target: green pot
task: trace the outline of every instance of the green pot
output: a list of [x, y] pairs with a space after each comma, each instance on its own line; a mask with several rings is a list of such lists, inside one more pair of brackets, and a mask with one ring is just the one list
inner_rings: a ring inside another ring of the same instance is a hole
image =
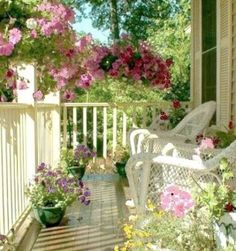
[[116, 162], [115, 164], [118, 174], [122, 177], [126, 177], [126, 174], [125, 169], [126, 163], [124, 162]]
[[68, 172], [74, 176], [75, 177], [79, 179], [82, 179], [84, 175], [86, 168], [86, 166], [84, 165], [79, 165], [81, 166], [77, 166], [67, 167]]
[[57, 207], [38, 207], [33, 209], [35, 216], [35, 218], [43, 225], [47, 227], [49, 227], [58, 226], [60, 223], [62, 219], [65, 214], [66, 209], [65, 208]]

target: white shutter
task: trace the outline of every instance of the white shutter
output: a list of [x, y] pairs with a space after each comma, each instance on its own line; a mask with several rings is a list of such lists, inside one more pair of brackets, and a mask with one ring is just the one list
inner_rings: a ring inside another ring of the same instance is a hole
[[218, 66], [217, 68], [219, 72], [218, 78], [217, 89], [217, 101], [218, 105], [217, 114], [217, 124], [222, 127], [227, 125], [230, 119], [231, 115], [231, 86], [232, 52], [232, 0], [218, 0], [218, 16], [217, 14], [218, 29], [217, 31], [219, 35], [218, 38], [218, 49], [217, 62]]
[[233, 1], [232, 12], [232, 75], [231, 94], [231, 115], [235, 125], [236, 123], [236, 1]]
[[193, 102], [194, 107], [198, 106], [201, 102], [201, 84], [202, 80], [201, 75], [202, 75], [201, 70], [201, 66], [202, 62], [201, 58], [202, 44], [201, 39], [202, 41], [201, 28], [201, 1], [197, 0], [192, 0], [191, 5], [191, 14], [192, 18], [191, 21], [192, 39], [191, 58], [192, 56], [191, 65], [191, 98]]

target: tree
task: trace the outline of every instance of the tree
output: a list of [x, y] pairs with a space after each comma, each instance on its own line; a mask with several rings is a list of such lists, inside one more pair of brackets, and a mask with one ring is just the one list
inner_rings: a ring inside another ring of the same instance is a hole
[[151, 27], [148, 29], [149, 36], [148, 40], [155, 50], [165, 57], [169, 58], [170, 56], [173, 60], [174, 64], [172, 68], [172, 89], [165, 93], [164, 98], [171, 99], [176, 99], [185, 100], [189, 99], [190, 73], [190, 0], [179, 0], [177, 10], [170, 19], [166, 19], [160, 26], [160, 19], [155, 20], [159, 28]]
[[121, 31], [127, 33], [133, 37], [135, 41], [142, 39], [143, 40], [147, 39], [148, 32], [147, 34], [148, 27], [153, 26], [158, 27], [155, 21], [157, 19], [164, 20], [170, 17], [173, 13], [177, 11], [178, 5], [178, 0], [111, 0], [64, 0], [64, 2], [74, 5], [78, 10], [78, 17], [86, 17], [85, 9], [90, 9], [88, 15], [91, 19], [94, 27], [101, 29], [106, 29], [110, 30], [113, 41], [119, 39]]

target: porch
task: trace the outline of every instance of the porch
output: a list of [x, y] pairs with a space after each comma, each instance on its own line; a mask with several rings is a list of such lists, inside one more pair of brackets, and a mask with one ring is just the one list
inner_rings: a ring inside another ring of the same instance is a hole
[[[9, 236], [9, 244], [14, 243], [16, 250], [61, 250], [65, 248], [69, 250], [113, 250], [115, 245], [122, 243], [122, 227], [133, 210], [124, 205], [126, 201], [131, 198], [127, 180], [114, 173], [114, 166], [112, 160], [119, 146], [126, 146], [128, 130], [134, 126], [148, 126], [155, 117], [160, 109], [165, 109], [170, 106], [170, 102], [145, 103], [121, 103], [78, 103], [54, 104], [44, 103], [31, 105], [27, 104], [16, 104], [2, 103], [0, 107], [1, 133], [0, 155], [1, 161], [0, 178], [2, 186], [0, 193], [0, 198], [3, 203], [0, 206], [1, 219], [0, 224], [1, 233]], [[91, 190], [91, 203], [88, 207], [75, 204], [68, 210], [60, 226], [48, 229], [41, 229], [40, 225], [33, 219], [25, 192], [26, 187], [34, 174], [37, 163], [45, 162], [53, 167], [60, 165], [60, 145], [67, 147], [74, 146], [79, 143], [87, 144], [98, 153], [96, 158], [91, 162], [84, 179], [86, 184]], [[3, 250], [11, 250], [7, 245]], [[183, 106], [190, 107], [189, 102]]]
[[[118, 175], [113, 174], [95, 175], [89, 174], [83, 179], [90, 188], [92, 193], [91, 199], [92, 203], [88, 206], [84, 206], [80, 205], [76, 202], [68, 209], [64, 218], [59, 227], [45, 228], [41, 229], [32, 250], [36, 251], [57, 250], [78, 250], [82, 251], [93, 250], [114, 250], [114, 245], [121, 245], [123, 241], [122, 225], [127, 219], [128, 213], [128, 209], [125, 205], [125, 201], [128, 196], [128, 189], [127, 180], [118, 177]], [[27, 250], [22, 246], [20, 246], [18, 250]]]

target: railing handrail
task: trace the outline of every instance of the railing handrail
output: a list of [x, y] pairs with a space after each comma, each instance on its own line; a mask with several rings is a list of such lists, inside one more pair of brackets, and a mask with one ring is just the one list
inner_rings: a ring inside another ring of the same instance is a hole
[[22, 109], [29, 108], [33, 105], [21, 103], [13, 103], [5, 102], [1, 102], [0, 105], [0, 109], [6, 109], [4, 108], [13, 109]]
[[[165, 107], [168, 105], [170, 105], [171, 101], [159, 100], [155, 102], [144, 101], [140, 101], [124, 102], [84, 102], [66, 103], [61, 103], [61, 106], [64, 107], [126, 107], [131, 105], [140, 106], [156, 106]], [[191, 101], [187, 101], [185, 102], [181, 102], [184, 106], [186, 105], [190, 105], [191, 107]]]

